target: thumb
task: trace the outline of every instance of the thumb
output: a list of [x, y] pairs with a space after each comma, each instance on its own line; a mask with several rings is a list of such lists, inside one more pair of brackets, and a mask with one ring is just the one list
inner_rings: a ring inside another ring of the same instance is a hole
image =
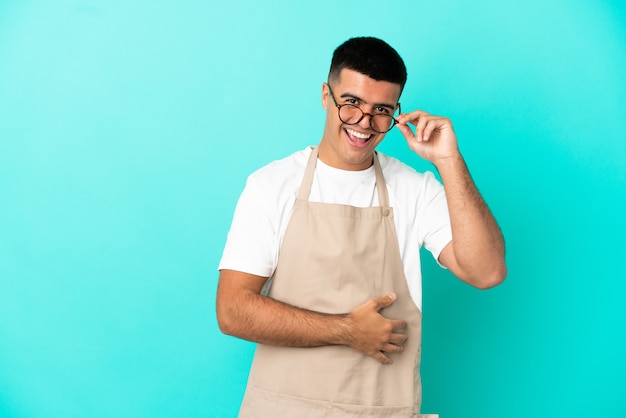
[[376, 299], [374, 299], [374, 302], [376, 306], [376, 310], [379, 311], [384, 308], [390, 306], [396, 299], [396, 294], [392, 292], [386, 295], [380, 297]]
[[408, 125], [402, 124], [395, 125], [401, 132], [407, 141], [410, 141], [414, 139], [414, 134], [410, 127]]

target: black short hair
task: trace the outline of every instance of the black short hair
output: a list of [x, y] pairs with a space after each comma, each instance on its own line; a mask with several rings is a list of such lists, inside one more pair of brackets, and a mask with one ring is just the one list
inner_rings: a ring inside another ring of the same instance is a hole
[[329, 79], [337, 79], [342, 69], [350, 69], [358, 72], [379, 81], [387, 81], [398, 84], [403, 88], [406, 82], [407, 76], [406, 67], [402, 59], [395, 49], [382, 40], [372, 37], [355, 37], [346, 41], [334, 50], [329, 73]]

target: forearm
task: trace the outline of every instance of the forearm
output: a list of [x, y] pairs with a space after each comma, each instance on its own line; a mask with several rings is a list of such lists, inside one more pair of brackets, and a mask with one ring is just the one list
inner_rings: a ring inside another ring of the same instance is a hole
[[461, 154], [434, 163], [440, 174], [445, 188], [452, 230], [452, 244], [458, 271], [452, 271], [462, 279], [475, 286], [483, 288], [491, 287], [500, 283], [506, 275], [506, 266], [504, 256], [504, 243], [502, 234], [496, 221], [476, 187]]
[[311, 347], [331, 345], [345, 345], [372, 357], [385, 364], [390, 364], [391, 360], [386, 353], [400, 353], [406, 338], [406, 322], [400, 319], [387, 319], [380, 315], [379, 311], [391, 305], [396, 299], [394, 292], [365, 302], [347, 314], [327, 314], [299, 308], [261, 295], [260, 292], [267, 278], [237, 271], [221, 269], [216, 301], [217, 319], [221, 330], [226, 334], [263, 344], [293, 347]]
[[227, 334], [251, 341], [271, 345], [299, 347], [310, 347], [327, 345], [348, 344], [348, 334], [346, 320], [347, 315], [332, 315], [301, 309], [253, 292], [242, 292], [235, 303], [224, 306], [218, 305], [218, 317], [222, 331]]

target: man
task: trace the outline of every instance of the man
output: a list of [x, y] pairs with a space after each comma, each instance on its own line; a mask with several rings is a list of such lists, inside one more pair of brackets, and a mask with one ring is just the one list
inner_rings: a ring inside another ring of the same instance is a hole
[[[400, 114], [399, 99], [406, 81], [406, 67], [397, 52], [383, 41], [373, 38], [351, 38], [335, 50], [327, 83], [322, 85], [322, 104], [327, 116], [320, 146], [306, 149], [270, 164], [250, 176], [238, 204], [220, 266], [217, 306], [218, 323], [224, 333], [258, 343], [240, 417], [426, 417], [420, 414], [421, 386], [419, 375], [421, 336], [421, 282], [419, 247], [425, 245], [441, 264], [462, 280], [478, 288], [489, 288], [502, 282], [506, 274], [503, 239], [497, 224], [476, 188], [457, 146], [456, 138], [450, 120], [417, 110]], [[410, 149], [434, 165], [441, 175], [443, 186], [429, 173], [421, 174], [390, 157], [375, 152], [376, 147], [394, 125], [403, 133]]]

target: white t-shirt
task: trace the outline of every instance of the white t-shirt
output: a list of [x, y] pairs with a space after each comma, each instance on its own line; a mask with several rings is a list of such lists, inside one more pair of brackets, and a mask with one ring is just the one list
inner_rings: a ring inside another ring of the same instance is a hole
[[[271, 163], [250, 175], [236, 208], [224, 251], [218, 269], [231, 269], [269, 278], [276, 268], [280, 247], [304, 173], [304, 171], [312, 148], [308, 147], [285, 158]], [[420, 255], [420, 248], [423, 244], [437, 259], [441, 251], [451, 240], [451, 231], [447, 204], [443, 187], [431, 172], [420, 173], [396, 159], [379, 153], [378, 156], [388, 189], [390, 205], [393, 209], [401, 257], [411, 296], [421, 311], [422, 289]], [[309, 200], [317, 202], [349, 205], [357, 207], [378, 206], [374, 166], [362, 171], [347, 171], [330, 167], [318, 159]]]

